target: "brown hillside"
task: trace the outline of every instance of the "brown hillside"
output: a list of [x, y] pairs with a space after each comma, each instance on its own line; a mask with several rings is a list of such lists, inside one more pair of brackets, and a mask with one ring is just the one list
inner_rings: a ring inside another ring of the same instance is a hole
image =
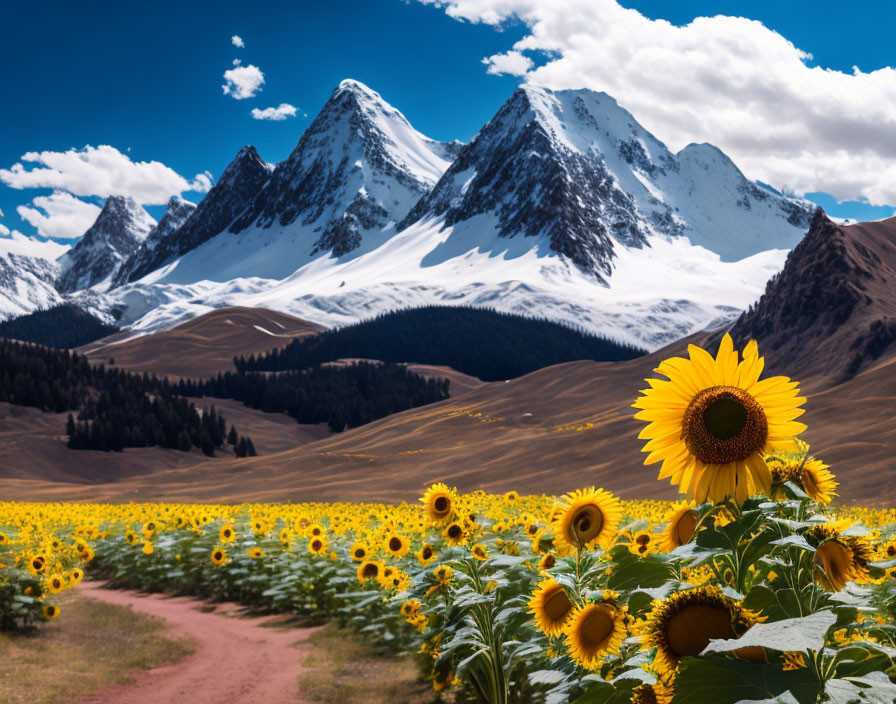
[[108, 363], [109, 358], [114, 358], [116, 366], [135, 371], [155, 373], [161, 376], [193, 378], [205, 377], [234, 369], [232, 360], [234, 356], [256, 354], [284, 345], [292, 338], [322, 331], [324, 327], [285, 314], [261, 308], [225, 307], [197, 317], [168, 330], [119, 342], [123, 336], [121, 332], [77, 349], [97, 363]]
[[849, 379], [862, 370], [870, 368], [893, 348], [896, 341], [896, 219], [845, 226], [834, 224], [820, 210], [814, 215], [808, 234], [791, 253], [782, 272], [770, 281], [762, 298], [734, 324], [731, 334], [741, 342], [754, 338], [760, 340], [771, 369], [794, 376], [813, 377], [817, 386], [835, 384]]
[[[426, 407], [407, 411], [347, 432], [276, 453], [243, 460], [222, 459], [88, 487], [20, 481], [3, 482], [8, 494], [26, 498], [48, 497], [93, 500], [100, 498], [122, 500], [138, 496], [144, 499], [198, 501], [413, 500], [429, 482], [445, 480], [465, 490], [483, 488], [492, 491], [559, 492], [595, 483], [628, 498], [671, 498], [676, 495], [666, 484], [656, 481], [656, 469], [642, 467], [641, 442], [635, 438], [641, 425], [632, 419], [630, 405], [649, 372], [668, 350], [621, 364], [577, 362], [547, 368], [510, 382], [489, 384], [460, 397]], [[896, 494], [888, 477], [891, 449], [896, 443], [896, 376], [892, 372], [896, 360], [888, 359], [860, 373], [847, 383], [810, 394], [807, 405], [808, 441], [837, 471], [844, 502], [894, 505]]]

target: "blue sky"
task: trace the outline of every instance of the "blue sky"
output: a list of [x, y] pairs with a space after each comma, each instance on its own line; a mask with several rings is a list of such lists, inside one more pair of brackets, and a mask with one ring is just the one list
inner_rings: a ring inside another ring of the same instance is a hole
[[[207, 170], [216, 178], [241, 146], [252, 143], [269, 162], [285, 158], [337, 83], [348, 76], [365, 82], [401, 110], [419, 130], [436, 139], [469, 139], [511, 93], [522, 77], [488, 74], [482, 58], [505, 52], [530, 32], [525, 23], [511, 19], [499, 27], [451, 18], [441, 8], [403, 0], [354, 0], [247, 3], [225, 1], [197, 3], [6, 3], [0, 21], [4, 31], [0, 51], [5, 71], [3, 125], [0, 135], [0, 168], [10, 168], [28, 151], [62, 152], [87, 145], [111, 145], [135, 161], [158, 161], [187, 179]], [[804, 63], [851, 73], [854, 65], [867, 72], [888, 67], [891, 23], [882, 16], [882, 5], [796, 2], [658, 2], [651, 0], [623, 0], [622, 6], [683, 26], [700, 15], [747, 15], [814, 55]], [[222, 93], [222, 76], [236, 58], [263, 70], [266, 82], [254, 97], [238, 101]], [[0, 224], [32, 235], [36, 230], [17, 215], [16, 208], [52, 191], [38, 188], [16, 189], [0, 184]], [[889, 199], [875, 206], [859, 203], [839, 203], [821, 192], [813, 196], [834, 215], [863, 219], [886, 217], [895, 212]], [[251, 119], [250, 109], [277, 106], [284, 102], [298, 107], [297, 117], [275, 122]], [[528, 53], [538, 67], [547, 61], [535, 51]], [[230, 44], [233, 33], [243, 38], [243, 49]], [[99, 197], [77, 193], [82, 200], [102, 203]], [[645, 113], [647, 127], [656, 128], [656, 118]], [[185, 192], [184, 196], [197, 200], [200, 194]], [[158, 217], [161, 205], [148, 209]]]

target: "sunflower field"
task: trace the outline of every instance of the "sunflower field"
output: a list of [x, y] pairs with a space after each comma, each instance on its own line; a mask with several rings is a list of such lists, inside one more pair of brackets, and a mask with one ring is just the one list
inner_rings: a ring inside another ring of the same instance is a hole
[[835, 507], [837, 483], [830, 469], [799, 440], [801, 404], [797, 383], [783, 377], [760, 379], [763, 363], [753, 342], [739, 356], [726, 336], [716, 357], [691, 346], [689, 357], [666, 360], [635, 403], [648, 464], [661, 463], [660, 477], [680, 487], [682, 502], [623, 501], [603, 489], [586, 488], [558, 497], [460, 493], [442, 483], [429, 487], [418, 504], [307, 503], [282, 505], [80, 504], [0, 503], [0, 621], [4, 628], [27, 626], [60, 613], [54, 596], [88, 574], [113, 586], [172, 592], [243, 603], [261, 611], [295, 613], [354, 626], [358, 633], [401, 652], [413, 652], [438, 696], [457, 703], [724, 704], [767, 702], [806, 704], [896, 701], [896, 511]]

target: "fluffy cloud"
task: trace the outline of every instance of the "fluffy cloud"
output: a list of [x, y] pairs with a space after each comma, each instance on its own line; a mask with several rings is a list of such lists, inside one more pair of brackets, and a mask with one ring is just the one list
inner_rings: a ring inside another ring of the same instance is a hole
[[277, 107], [270, 107], [263, 109], [254, 108], [251, 112], [253, 119], [260, 120], [280, 121], [296, 116], [297, 111], [296, 107], [286, 103], [282, 103]]
[[239, 48], [244, 48], [245, 44], [242, 38], [238, 35], [233, 35], [231, 38], [232, 45]]
[[55, 192], [48, 196], [40, 196], [33, 199], [33, 206], [18, 206], [17, 211], [21, 218], [35, 227], [41, 236], [57, 238], [79, 238], [95, 221], [101, 209], [95, 205], [84, 201], [64, 192]]
[[488, 66], [487, 72], [491, 74], [500, 75], [508, 74], [506, 75], [523, 76], [534, 66], [532, 59], [516, 51], [509, 51], [502, 54], [497, 54], [483, 59], [483, 63]]
[[225, 82], [222, 86], [224, 94], [229, 95], [238, 100], [254, 97], [265, 81], [263, 72], [255, 65], [242, 66], [240, 60], [236, 59], [233, 63], [234, 68], [225, 71], [224, 76]]
[[[171, 196], [186, 191], [207, 192], [214, 183], [208, 172], [196, 175], [191, 182], [161, 162], [135, 162], [112, 146], [102, 145], [95, 147], [89, 145], [81, 149], [71, 149], [65, 152], [29, 152], [23, 155], [20, 162], [7, 169], [0, 169], [0, 181], [13, 188], [50, 188], [81, 196], [98, 196], [121, 195], [130, 196], [142, 204], [165, 204]], [[25, 164], [34, 165], [30, 170]]]
[[[865, 199], [873, 204], [896, 204], [896, 71], [892, 66], [864, 73], [857, 67], [850, 73], [810, 65], [811, 55], [757, 21], [731, 16], [700, 17], [683, 27], [645, 17], [637, 11], [621, 7], [615, 0], [418, 0], [442, 8], [455, 19], [497, 26], [516, 17], [529, 27], [527, 35], [506, 52], [486, 59], [490, 73], [524, 74], [526, 82], [555, 89], [588, 88], [607, 92], [629, 109], [642, 124], [676, 150], [693, 141], [713, 143], [728, 153], [749, 176], [799, 192], [826, 191], [841, 199]], [[534, 52], [546, 59], [544, 65], [523, 67], [524, 52]]]
[[1, 223], [0, 224], [0, 236], [4, 236], [5, 237], [10, 235], [10, 229], [5, 226]]

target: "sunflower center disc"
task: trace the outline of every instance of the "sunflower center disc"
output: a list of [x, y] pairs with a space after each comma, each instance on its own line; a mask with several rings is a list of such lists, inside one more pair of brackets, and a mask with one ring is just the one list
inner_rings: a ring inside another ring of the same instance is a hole
[[730, 639], [736, 637], [731, 621], [731, 614], [728, 608], [705, 605], [691, 605], [671, 616], [666, 627], [666, 637], [670, 648], [677, 657], [698, 655], [709, 643], [710, 639]]
[[682, 424], [682, 439], [689, 451], [699, 460], [706, 464], [723, 464], [740, 461], [762, 450], [768, 438], [768, 420], [762, 407], [749, 393], [737, 387], [727, 386], [717, 386], [702, 390], [694, 396], [684, 413]]
[[434, 500], [434, 507], [436, 511], [441, 514], [447, 512], [449, 504], [448, 497], [440, 496]]
[[603, 527], [603, 515], [601, 511], [597, 506], [590, 505], [583, 508], [577, 513], [573, 519], [573, 525], [576, 535], [577, 541], [581, 544], [588, 543], [599, 535]]
[[558, 588], [546, 598], [544, 602], [544, 612], [554, 621], [558, 621], [565, 617], [572, 607], [570, 600], [562, 588]]
[[596, 609], [592, 610], [586, 617], [581, 626], [580, 634], [584, 645], [590, 648], [597, 648], [603, 644], [612, 635], [615, 623], [610, 608], [604, 605], [599, 605]]
[[815, 559], [816, 565], [823, 573], [824, 577], [834, 591], [838, 591], [844, 587], [849, 579], [851, 574], [852, 555], [850, 550], [833, 539], [824, 543], [817, 548]]
[[697, 524], [698, 518], [697, 511], [690, 510], [679, 519], [677, 526], [677, 535], [680, 545], [688, 544], [693, 536]]
[[391, 551], [395, 552], [401, 549], [402, 544], [400, 539], [394, 537], [389, 540], [389, 547]]

